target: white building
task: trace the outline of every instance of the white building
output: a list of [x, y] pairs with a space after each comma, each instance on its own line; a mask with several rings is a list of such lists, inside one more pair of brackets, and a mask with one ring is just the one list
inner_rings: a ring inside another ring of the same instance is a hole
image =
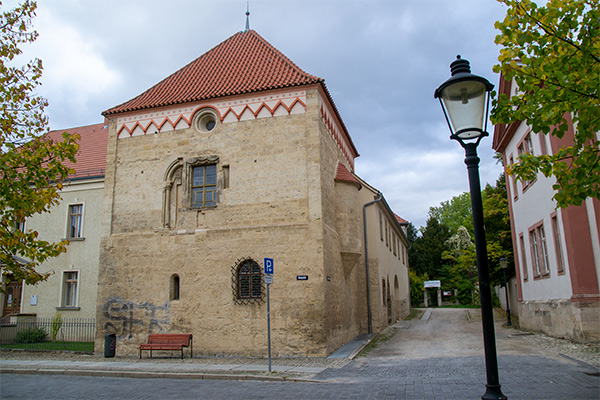
[[[98, 262], [100, 243], [100, 219], [104, 189], [104, 179], [108, 131], [102, 123], [67, 130], [70, 134], [80, 134], [77, 163], [64, 162], [76, 172], [66, 180], [60, 193], [61, 202], [48, 213], [38, 214], [26, 221], [22, 229], [38, 231], [40, 239], [58, 243], [66, 238], [69, 242], [66, 252], [57, 257], [48, 259], [37, 268], [40, 273], [53, 272], [48, 280], [33, 286], [14, 280], [6, 287], [8, 293], [2, 300], [2, 316], [25, 314], [34, 315], [38, 318], [53, 318], [58, 311], [65, 318], [95, 318], [98, 280]], [[61, 139], [63, 130], [58, 130], [46, 134], [52, 138]]]
[[[508, 193], [517, 279], [518, 316], [522, 328], [542, 331], [553, 336], [569, 338], [580, 341], [598, 341], [600, 337], [600, 223], [600, 200], [588, 198], [580, 207], [558, 208], [553, 198], [555, 178], [538, 174], [535, 180], [524, 182], [508, 175], [506, 181]], [[518, 161], [518, 155], [530, 152], [535, 155], [552, 154], [562, 147], [572, 143], [574, 135], [572, 123], [563, 138], [535, 133], [526, 122], [516, 122], [509, 125], [496, 124], [493, 141], [493, 148], [502, 154], [505, 167]], [[506, 81], [501, 77], [499, 92], [510, 95], [515, 93], [515, 83]]]

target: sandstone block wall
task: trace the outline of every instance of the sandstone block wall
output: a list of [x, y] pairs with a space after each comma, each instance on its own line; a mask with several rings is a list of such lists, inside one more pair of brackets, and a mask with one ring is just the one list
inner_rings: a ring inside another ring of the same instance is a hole
[[[199, 133], [192, 128], [116, 140], [114, 120], [110, 127], [98, 294], [96, 350], [102, 352], [105, 333], [116, 333], [118, 354], [137, 354], [138, 345], [151, 333], [170, 332], [193, 333], [195, 354], [265, 356], [267, 350], [266, 303], [238, 304], [234, 299], [232, 279], [237, 259], [250, 257], [261, 265], [264, 257], [275, 259], [274, 283], [271, 287], [271, 335], [273, 356], [325, 356], [359, 332], [361, 300], [357, 300], [360, 275], [345, 276], [336, 226], [334, 175], [337, 163], [342, 157], [321, 122], [318, 111], [320, 98], [317, 90], [308, 90], [306, 113], [223, 124], [210, 133]], [[218, 202], [216, 207], [192, 209], [185, 206], [185, 175], [167, 184], [164, 177], [170, 166], [198, 157], [217, 158]], [[172, 275], [179, 276], [180, 298], [171, 300]], [[308, 276], [308, 280], [297, 280], [299, 275]]]
[[563, 338], [568, 338], [580, 342], [596, 342], [600, 341], [600, 303], [596, 302], [573, 302], [569, 300], [552, 300], [544, 302], [536, 301], [532, 301], [519, 303], [519, 321], [522, 329], [540, 330], [551, 336]]

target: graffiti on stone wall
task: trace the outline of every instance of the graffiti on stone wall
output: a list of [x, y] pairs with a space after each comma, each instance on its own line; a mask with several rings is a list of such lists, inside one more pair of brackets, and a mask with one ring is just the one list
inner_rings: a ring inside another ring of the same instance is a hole
[[119, 297], [110, 297], [104, 305], [103, 310], [104, 316], [107, 320], [104, 325], [104, 333], [115, 334], [122, 339], [131, 339], [135, 330], [144, 332], [149, 334], [165, 332], [169, 323], [169, 300], [162, 305], [158, 306], [148, 302], [136, 303], [124, 299]]

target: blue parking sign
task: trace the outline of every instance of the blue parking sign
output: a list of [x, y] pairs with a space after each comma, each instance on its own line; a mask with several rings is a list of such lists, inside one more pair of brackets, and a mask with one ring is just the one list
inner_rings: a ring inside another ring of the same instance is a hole
[[273, 274], [273, 265], [274, 263], [272, 258], [264, 258], [264, 273], [267, 274]]

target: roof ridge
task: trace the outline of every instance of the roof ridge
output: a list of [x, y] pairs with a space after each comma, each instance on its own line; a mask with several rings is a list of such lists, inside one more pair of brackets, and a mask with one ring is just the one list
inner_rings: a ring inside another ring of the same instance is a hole
[[203, 100], [239, 94], [318, 83], [322, 83], [323, 79], [310, 74], [303, 70], [288, 57], [253, 30], [238, 32], [212, 48], [137, 96], [105, 111], [101, 114], [107, 115]]

